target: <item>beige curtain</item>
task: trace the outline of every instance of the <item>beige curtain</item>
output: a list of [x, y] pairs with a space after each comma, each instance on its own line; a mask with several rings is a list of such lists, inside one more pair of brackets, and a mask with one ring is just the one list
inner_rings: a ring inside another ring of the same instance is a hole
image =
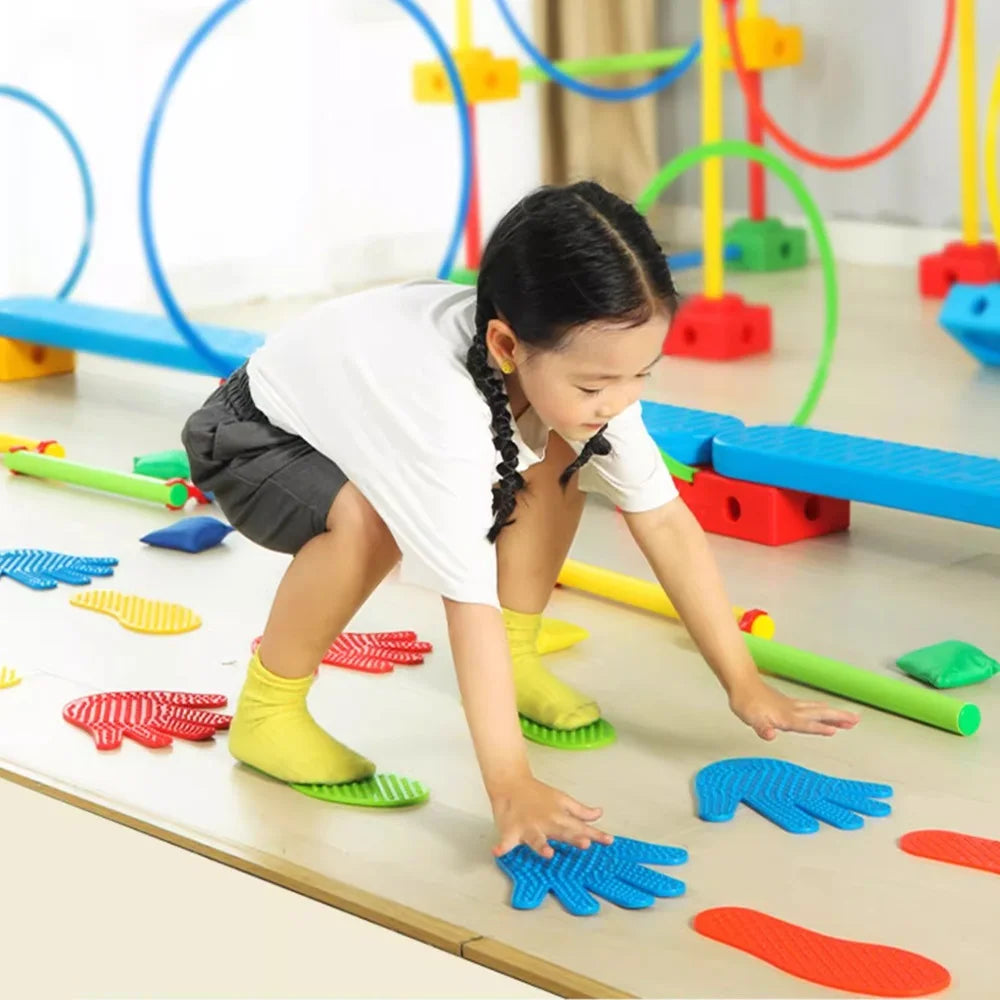
[[[626, 102], [605, 102], [577, 95], [556, 84], [545, 84], [541, 102], [543, 177], [547, 183], [563, 183], [592, 178], [624, 197], [634, 200], [648, 183], [658, 167], [655, 119], [656, 95]], [[654, 0], [535, 0], [535, 36], [540, 49], [552, 60], [568, 59], [617, 53], [647, 51], [656, 47], [656, 21]], [[649, 79], [649, 74], [595, 78], [591, 82], [607, 86], [632, 85]]]

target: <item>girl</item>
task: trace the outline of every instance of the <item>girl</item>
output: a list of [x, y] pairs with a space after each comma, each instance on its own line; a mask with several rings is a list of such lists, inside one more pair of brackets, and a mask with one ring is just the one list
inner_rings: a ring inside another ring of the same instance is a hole
[[768, 741], [781, 729], [828, 735], [855, 724], [857, 716], [815, 703], [791, 701], [762, 682], [741, 638], [703, 532], [682, 501], [641, 418], [639, 401], [678, 301], [661, 248], [635, 209], [594, 182], [539, 189], [522, 200], [500, 222], [485, 248], [476, 290], [434, 281], [367, 290], [320, 305], [268, 340], [187, 422], [183, 436], [196, 485], [212, 492], [235, 528], [264, 547], [295, 555], [279, 586], [260, 646], [252, 659], [230, 729], [229, 746], [235, 758], [285, 781], [341, 784], [372, 775], [374, 764], [328, 735], [309, 715], [305, 700], [318, 661], [375, 588], [400, 559], [402, 581], [430, 588], [442, 597], [462, 701], [499, 832], [498, 856], [522, 842], [550, 857], [549, 837], [581, 846], [612, 839], [592, 825], [602, 814], [532, 777], [517, 713], [550, 727], [573, 730], [599, 718], [599, 706], [545, 671], [536, 650], [541, 617], [577, 528], [587, 492], [601, 492], [622, 510], [629, 529], [724, 689], [733, 713]]

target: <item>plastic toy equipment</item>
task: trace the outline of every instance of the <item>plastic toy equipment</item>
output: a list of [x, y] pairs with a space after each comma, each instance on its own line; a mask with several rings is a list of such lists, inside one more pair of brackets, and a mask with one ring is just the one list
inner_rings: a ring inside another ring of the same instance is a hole
[[949, 11], [956, 19], [958, 42], [959, 147], [961, 190], [962, 241], [948, 244], [942, 252], [921, 258], [919, 266], [919, 286], [924, 297], [941, 298], [956, 283], [979, 285], [1000, 281], [1000, 254], [996, 243], [981, 241], [979, 230], [979, 198], [976, 123], [976, 81], [975, 0], [949, 0]]
[[173, 510], [179, 510], [199, 492], [190, 484], [182, 480], [164, 481], [149, 477], [90, 466], [23, 450], [4, 453], [0, 458], [5, 467], [14, 473], [64, 482], [118, 495], [160, 503]]
[[[659, 585], [610, 570], [590, 565], [567, 558], [558, 576], [557, 584], [675, 619], [679, 619], [678, 613], [663, 590]], [[749, 611], [740, 607], [733, 607], [734, 617], [743, 630], [761, 638], [771, 638], [774, 634], [774, 621], [765, 613], [757, 610]]]
[[[189, 346], [213, 374], [227, 377], [232, 371], [228, 360], [213, 348], [190, 322], [179, 305], [166, 278], [156, 243], [151, 210], [152, 182], [156, 149], [161, 125], [172, 93], [191, 58], [206, 38], [235, 10], [247, 0], [224, 0], [204, 20], [184, 45], [159, 92], [143, 143], [139, 190], [140, 225], [144, 251], [154, 286], [168, 316]], [[461, 76], [437, 28], [415, 0], [392, 0], [415, 21], [429, 39], [443, 63], [454, 95], [462, 140], [462, 178], [456, 216], [448, 246], [438, 271], [438, 278], [445, 279], [451, 274], [469, 208], [472, 179], [472, 130]]]
[[[84, 201], [84, 230], [79, 248], [70, 273], [56, 293], [56, 298], [63, 299], [69, 295], [78, 282], [90, 253], [94, 219], [94, 199], [92, 179], [82, 149], [70, 129], [51, 107], [27, 91], [9, 85], [0, 85], [0, 95], [24, 104], [39, 112], [53, 124], [69, 146], [82, 182]], [[75, 367], [75, 357], [70, 350], [51, 350], [43, 346], [17, 341], [0, 323], [0, 381], [9, 381], [38, 376], [71, 372]]]
[[[818, 208], [805, 187], [789, 167], [770, 152], [745, 142], [726, 140], [689, 149], [665, 165], [636, 201], [639, 212], [647, 213], [660, 195], [679, 175], [692, 166], [718, 156], [733, 156], [758, 161], [771, 169], [790, 189], [808, 219], [820, 257], [824, 280], [825, 315], [823, 341], [815, 372], [805, 397], [792, 421], [795, 425], [807, 422], [818, 402], [827, 379], [836, 338], [838, 317], [838, 294], [836, 265], [826, 228]], [[698, 339], [705, 331], [684, 323], [682, 306], [672, 325], [666, 341], [678, 344], [677, 352], [705, 356], [698, 345]], [[743, 327], [713, 330], [716, 339], [708, 348], [715, 357], [722, 353], [737, 357], [743, 347], [745, 332]], [[690, 481], [694, 474], [694, 469], [687, 469], [682, 476]], [[696, 302], [700, 297], [695, 296], [687, 302]]]
[[10, 435], [0, 434], [0, 452], [8, 452], [14, 450], [26, 450], [61, 458], [65, 457], [65, 449], [59, 442], [52, 440], [45, 440], [39, 441]]
[[982, 714], [977, 706], [904, 681], [870, 672], [848, 664], [747, 634], [744, 638], [757, 667], [760, 671], [868, 705], [963, 736], [971, 736], [978, 730]]

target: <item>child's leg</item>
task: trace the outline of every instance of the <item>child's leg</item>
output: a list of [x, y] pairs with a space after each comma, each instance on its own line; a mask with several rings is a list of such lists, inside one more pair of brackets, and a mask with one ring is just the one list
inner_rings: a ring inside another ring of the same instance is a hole
[[551, 675], [542, 665], [536, 647], [542, 615], [578, 527], [585, 498], [572, 479], [564, 491], [558, 480], [561, 473], [577, 456], [559, 435], [551, 433], [544, 460], [526, 472], [526, 489], [519, 493], [514, 522], [503, 530], [497, 541], [500, 597], [513, 661], [519, 712], [532, 720], [558, 729], [573, 729], [595, 721], [601, 712], [595, 702]]
[[238, 759], [282, 780], [309, 783], [339, 783], [364, 779], [374, 773], [374, 764], [330, 737], [310, 716], [305, 701], [314, 673], [325, 651], [400, 557], [399, 552], [386, 526], [356, 488], [348, 482], [340, 489], [327, 517], [327, 531], [309, 540], [295, 556], [279, 586], [261, 643], [251, 665], [230, 729], [229, 750]]

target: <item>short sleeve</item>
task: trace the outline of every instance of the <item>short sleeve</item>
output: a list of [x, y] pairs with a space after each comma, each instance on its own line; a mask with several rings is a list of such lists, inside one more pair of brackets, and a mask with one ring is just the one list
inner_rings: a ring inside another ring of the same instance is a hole
[[656, 444], [651, 437], [642, 419], [641, 405], [638, 401], [609, 422], [604, 435], [612, 447], [609, 455], [592, 457], [579, 473], [579, 488], [586, 492], [600, 493], [625, 512], [638, 513], [655, 509], [678, 497], [678, 492]]

